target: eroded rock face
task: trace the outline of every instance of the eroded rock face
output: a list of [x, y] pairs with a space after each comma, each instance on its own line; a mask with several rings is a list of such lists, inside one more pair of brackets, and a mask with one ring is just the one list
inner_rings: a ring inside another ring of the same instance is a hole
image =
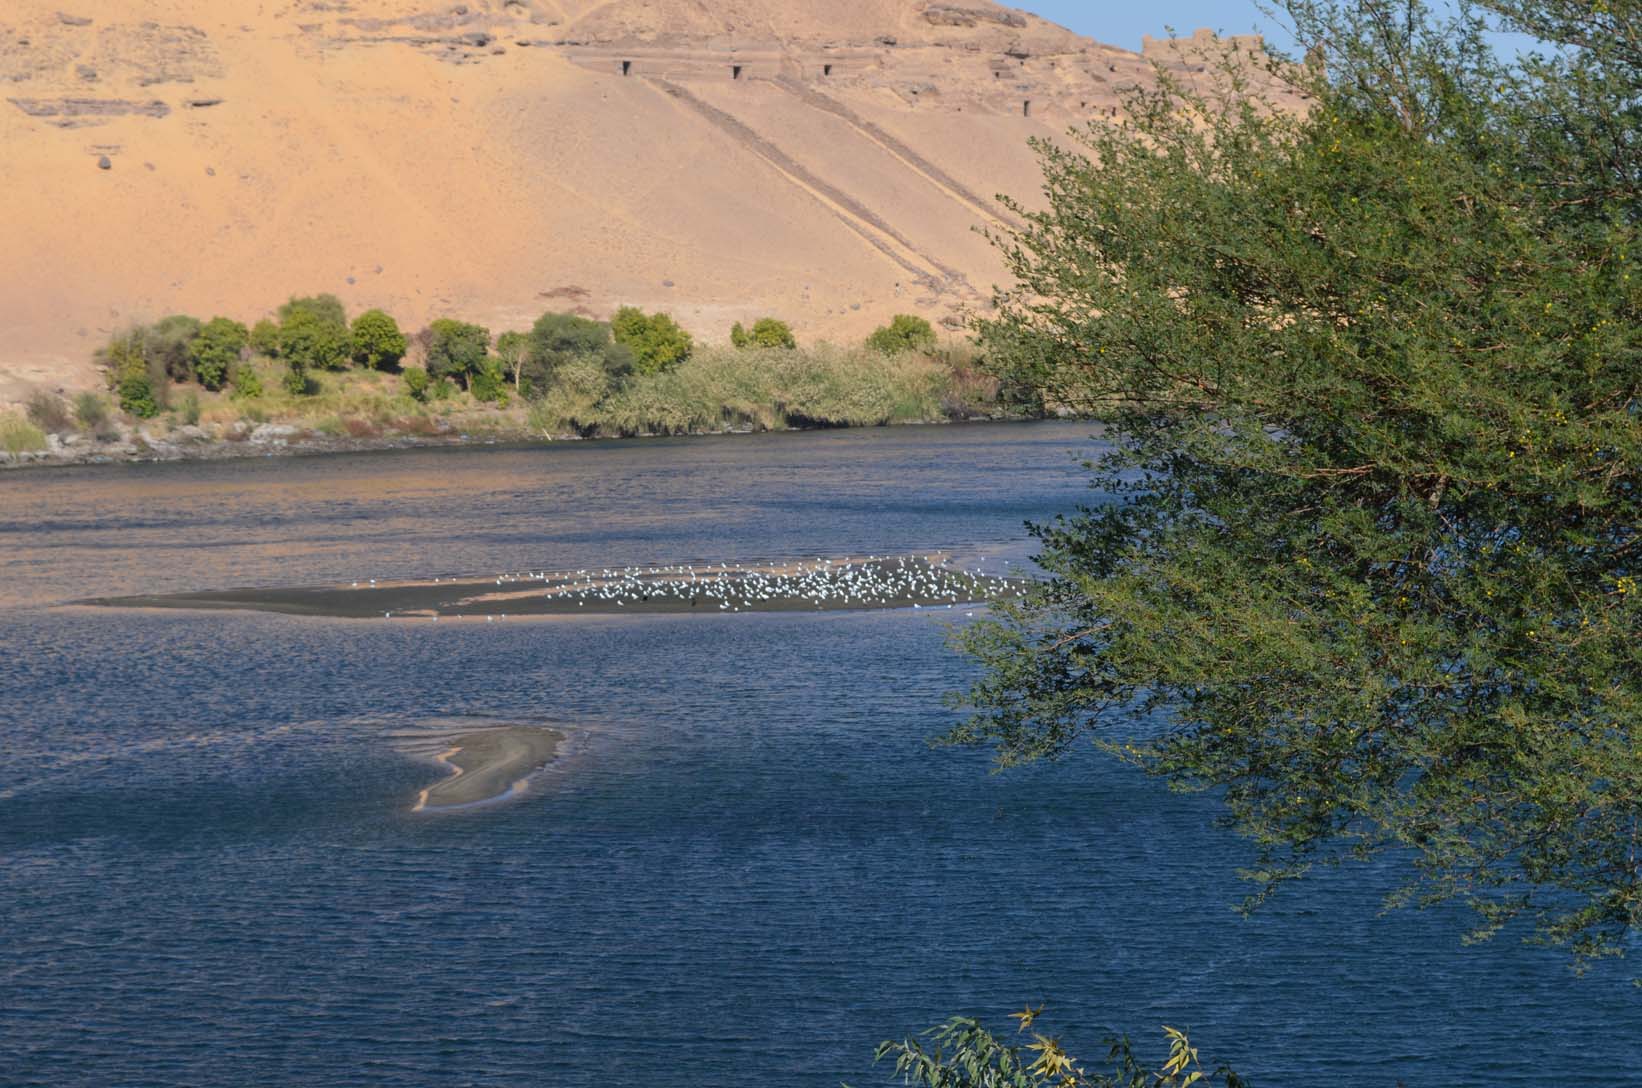
[[1015, 28], [1025, 28], [1028, 24], [1025, 16], [1013, 11], [941, 3], [931, 5], [922, 13], [925, 20], [934, 25], [972, 27], [988, 22]]
[[172, 110], [161, 100], [137, 101], [125, 99], [63, 98], [49, 99], [13, 98], [8, 101], [30, 117], [49, 119], [61, 127], [81, 127], [107, 118], [134, 115], [158, 118], [166, 117]]

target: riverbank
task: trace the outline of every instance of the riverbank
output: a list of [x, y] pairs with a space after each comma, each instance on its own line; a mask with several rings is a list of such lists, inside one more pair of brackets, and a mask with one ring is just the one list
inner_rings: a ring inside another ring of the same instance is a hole
[[910, 351], [891, 356], [819, 346], [801, 350], [703, 350], [672, 370], [613, 382], [585, 366], [568, 366], [541, 396], [520, 396], [515, 389], [487, 400], [445, 382], [438, 397], [412, 395], [401, 374], [358, 369], [312, 375], [306, 392], [292, 393], [279, 381], [277, 363], [260, 357], [242, 365], [255, 372], [262, 392], [253, 398], [191, 386], [172, 386], [165, 411], [143, 420], [121, 411], [105, 396], [87, 391], [72, 399], [42, 392], [22, 408], [0, 414], [0, 467], [201, 460], [457, 445], [525, 444], [576, 439], [697, 435], [1036, 418], [1031, 408], [1004, 402], [996, 381], [977, 372], [953, 349], [939, 358]]
[[[498, 445], [531, 446], [598, 438], [628, 440], [669, 436], [665, 434], [621, 435], [582, 435], [574, 432], [546, 433], [530, 428], [519, 411], [519, 421], [508, 420], [503, 412], [481, 426], [461, 426], [474, 421], [436, 420], [431, 428], [360, 435], [289, 423], [214, 426], [186, 425], [170, 430], [134, 427], [102, 440], [89, 435], [47, 436], [45, 448], [12, 452], [0, 449], [0, 470], [64, 466], [224, 460], [285, 456], [309, 456], [389, 450]], [[693, 437], [849, 428], [848, 424], [766, 427], [745, 425], [683, 431], [673, 436]], [[934, 426], [971, 423], [1030, 422], [1039, 417], [1016, 414], [949, 419], [915, 420], [854, 426]]]

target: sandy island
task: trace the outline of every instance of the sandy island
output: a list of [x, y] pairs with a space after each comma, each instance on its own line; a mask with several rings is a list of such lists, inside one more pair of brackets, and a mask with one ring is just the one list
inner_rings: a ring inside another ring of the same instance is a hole
[[468, 808], [507, 800], [522, 791], [529, 777], [554, 758], [565, 735], [546, 727], [511, 725], [452, 735], [448, 748], [436, 754], [435, 759], [451, 768], [450, 776], [420, 792], [412, 811], [433, 813]]
[[529, 571], [487, 576], [413, 581], [365, 581], [332, 586], [239, 588], [183, 593], [96, 598], [75, 603], [105, 607], [259, 611], [318, 617], [419, 619], [643, 613], [708, 614], [761, 611], [824, 611], [953, 606], [1019, 596], [1025, 581], [955, 568], [936, 555], [788, 562], [759, 565], [682, 565], [559, 572]]

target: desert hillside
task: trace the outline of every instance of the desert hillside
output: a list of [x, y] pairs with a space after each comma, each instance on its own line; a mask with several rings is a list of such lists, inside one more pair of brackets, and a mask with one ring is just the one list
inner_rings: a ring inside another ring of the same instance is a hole
[[[982, 0], [466, 0], [9, 0], [0, 18], [0, 402], [35, 384], [70, 388], [94, 383], [89, 353], [117, 328], [177, 311], [255, 320], [292, 293], [335, 292], [353, 308], [383, 306], [411, 326], [448, 314], [502, 329], [524, 327], [545, 308], [576, 309], [601, 317], [623, 302], [670, 311], [699, 335], [720, 339], [732, 322], [772, 312], [790, 319], [802, 337], [853, 337], [898, 310], [946, 321], [983, 301], [1001, 270], [976, 229], [998, 222], [994, 193], [1032, 194], [1038, 179], [1027, 137], [1058, 135], [1081, 119], [1117, 109], [1119, 88], [1150, 77], [1150, 60]], [[1157, 48], [1159, 57], [1185, 69], [1179, 54]]]

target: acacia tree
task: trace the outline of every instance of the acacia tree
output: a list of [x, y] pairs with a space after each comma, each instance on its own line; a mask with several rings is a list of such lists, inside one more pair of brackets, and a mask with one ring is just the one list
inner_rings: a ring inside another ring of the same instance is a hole
[[1212, 94], [1168, 84], [1133, 97], [1125, 122], [1095, 123], [1068, 145], [1039, 142], [1047, 204], [999, 244], [1018, 282], [979, 330], [999, 376], [1101, 419], [1108, 447], [1093, 464], [1093, 485], [1110, 498], [1036, 530], [1048, 579], [957, 637], [985, 668], [952, 741], [993, 745], [1002, 764], [1057, 755], [1084, 736], [1180, 786], [1219, 790], [1231, 822], [1260, 846], [1254, 901], [1315, 865], [1405, 850], [1413, 863], [1399, 901], [1463, 900], [1479, 912], [1478, 936], [1516, 920], [1582, 956], [1621, 951], [1642, 910], [1642, 287], [1632, 270], [1637, 251], [1642, 3], [1498, 0], [1488, 6], [1557, 47], [1549, 59], [1502, 63], [1469, 11], [1442, 21], [1417, 2], [1288, 3], [1302, 45], [1319, 47], [1327, 64], [1277, 70], [1310, 96], [1302, 115], [1262, 103], [1235, 56]]

